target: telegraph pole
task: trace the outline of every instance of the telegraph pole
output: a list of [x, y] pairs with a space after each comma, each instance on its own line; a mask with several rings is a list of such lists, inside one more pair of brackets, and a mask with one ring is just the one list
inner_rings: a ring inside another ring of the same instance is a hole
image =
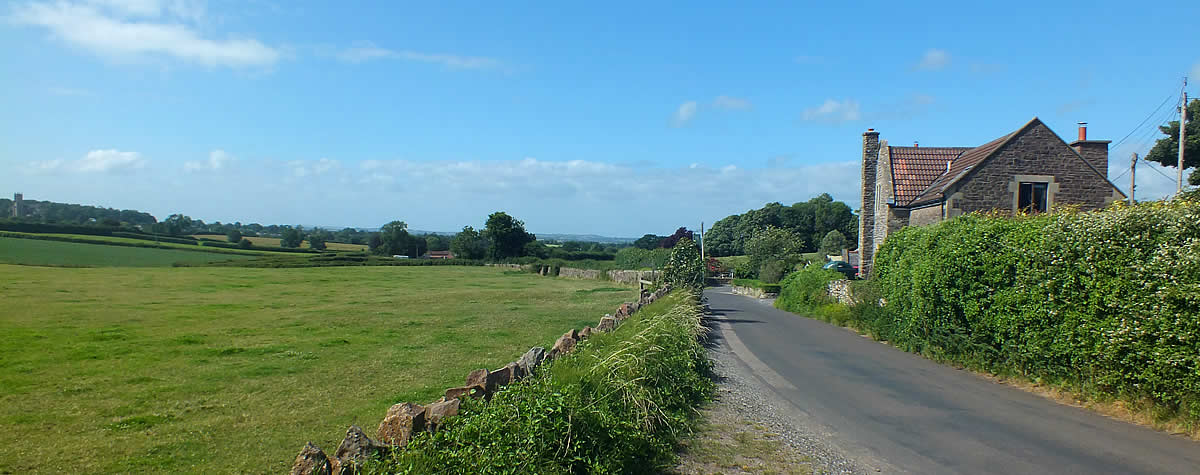
[[1182, 101], [1180, 109], [1180, 121], [1177, 177], [1177, 194], [1183, 191], [1183, 178], [1184, 156], [1186, 129], [1185, 125], [1187, 118], [1187, 92], [1186, 94], [1187, 79], [1185, 75], [1183, 84], [1184, 88], [1182, 95]]
[[1130, 187], [1129, 204], [1131, 205], [1135, 204], [1135, 188], [1136, 164], [1138, 159], [1138, 155], [1135, 151], [1132, 155], [1130, 173]]
[[704, 238], [705, 228], [704, 223], [702, 220], [700, 230], [700, 244], [702, 261], [706, 262], [705, 251], [705, 242]]

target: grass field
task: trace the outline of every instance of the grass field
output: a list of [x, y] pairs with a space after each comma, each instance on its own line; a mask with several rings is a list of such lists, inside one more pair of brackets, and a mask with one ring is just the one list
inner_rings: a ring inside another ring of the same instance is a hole
[[146, 267], [169, 266], [177, 262], [193, 264], [249, 258], [254, 255], [238, 255], [167, 249], [131, 247], [0, 237], [0, 263], [45, 266], [104, 267]]
[[120, 237], [70, 234], [41, 233], [2, 232], [5, 237], [47, 240], [44, 238], [63, 238], [76, 241], [78, 243], [85, 243], [105, 245], [128, 245], [140, 247], [154, 246], [165, 249], [177, 249], [186, 251], [257, 256], [272, 256], [292, 254], [287, 252], [276, 252], [265, 250], [252, 250], [219, 248], [215, 247], [207, 248], [201, 245], [171, 243]]
[[163, 472], [284, 473], [306, 440], [333, 451], [350, 423], [372, 432], [390, 405], [402, 401], [429, 402], [449, 386], [461, 384], [469, 369], [500, 367], [534, 345], [549, 345], [568, 328], [591, 324], [636, 293], [601, 281], [545, 278], [523, 272], [479, 267], [375, 267], [283, 269], [208, 268], [103, 268], [75, 269], [0, 265], [0, 420], [0, 473]]
[[[327, 242], [326, 245], [328, 250], [337, 251], [367, 251], [368, 245]], [[246, 239], [250, 240], [253, 245], [268, 247], [279, 247], [281, 240], [278, 238], [246, 236]], [[215, 239], [225, 241], [226, 235], [208, 234], [199, 234], [192, 237], [200, 238]], [[301, 242], [301, 248], [308, 248], [309, 244], [307, 240]]]

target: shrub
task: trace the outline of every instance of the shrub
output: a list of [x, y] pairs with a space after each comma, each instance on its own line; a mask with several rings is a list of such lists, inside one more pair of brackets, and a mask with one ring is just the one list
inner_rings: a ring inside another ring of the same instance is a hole
[[704, 263], [700, 256], [698, 247], [691, 239], [685, 238], [679, 240], [672, 249], [669, 257], [663, 268], [662, 277], [664, 281], [678, 288], [685, 288], [699, 290], [705, 285], [706, 276]]
[[242, 249], [251, 249], [253, 246], [252, 242], [248, 238], [242, 237], [237, 243], [238, 247]]
[[834, 271], [822, 269], [816, 266], [812, 266], [790, 273], [780, 284], [780, 294], [774, 305], [778, 308], [795, 313], [811, 313], [820, 307], [835, 302], [828, 296], [827, 287], [830, 281], [841, 279], [842, 275]]
[[779, 283], [787, 269], [786, 265], [783, 261], [777, 260], [772, 260], [764, 263], [759, 272], [759, 279], [767, 283]]
[[734, 286], [754, 288], [762, 290], [765, 292], [778, 294], [780, 292], [781, 288], [780, 284], [770, 283], [766, 283], [756, 279], [742, 279], [733, 279], [731, 283]]
[[678, 438], [686, 435], [696, 407], [711, 396], [710, 364], [698, 339], [703, 332], [694, 294], [678, 292], [636, 313], [613, 332], [594, 335], [569, 354], [545, 366], [537, 374], [496, 394], [489, 402], [466, 400], [458, 416], [450, 419], [436, 434], [419, 433], [404, 450], [394, 452], [391, 458], [366, 470], [376, 473], [656, 473], [673, 464]]
[[875, 257], [875, 276], [891, 318], [863, 317], [876, 322], [871, 328], [901, 347], [997, 372], [1015, 372], [1045, 379], [1070, 383], [1110, 394], [1149, 399], [1196, 422], [1200, 416], [1200, 203], [1177, 200], [1129, 206], [1118, 203], [1108, 210], [1088, 213], [1066, 212], [1014, 218], [969, 215], [928, 227], [907, 227], [889, 237]]

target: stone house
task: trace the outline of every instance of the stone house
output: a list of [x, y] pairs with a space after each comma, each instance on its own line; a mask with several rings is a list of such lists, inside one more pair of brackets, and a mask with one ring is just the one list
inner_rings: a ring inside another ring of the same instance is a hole
[[970, 212], [995, 210], [1011, 214], [1044, 212], [1056, 206], [1073, 205], [1085, 209], [1097, 209], [1125, 196], [1107, 177], [1109, 140], [1087, 140], [1085, 123], [1080, 123], [1078, 140], [1068, 144], [1036, 117], [1017, 130], [977, 147], [889, 146], [872, 128], [863, 134], [862, 195], [859, 235], [860, 269], [863, 276], [869, 276], [875, 252], [890, 233], [909, 225], [929, 225]]

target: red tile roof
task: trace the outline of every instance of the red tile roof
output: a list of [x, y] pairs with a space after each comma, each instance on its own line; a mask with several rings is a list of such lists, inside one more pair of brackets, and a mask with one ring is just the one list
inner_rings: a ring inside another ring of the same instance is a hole
[[937, 201], [944, 198], [943, 194], [947, 188], [957, 182], [969, 172], [997, 151], [1011, 139], [1034, 124], [1041, 123], [1036, 117], [1017, 130], [980, 146], [967, 150], [954, 160], [947, 171], [932, 182], [929, 186], [910, 201], [907, 205], [919, 205]]
[[893, 180], [895, 203], [900, 206], [907, 205], [947, 170], [947, 164], [951, 162], [970, 147], [910, 147], [888, 146]]

